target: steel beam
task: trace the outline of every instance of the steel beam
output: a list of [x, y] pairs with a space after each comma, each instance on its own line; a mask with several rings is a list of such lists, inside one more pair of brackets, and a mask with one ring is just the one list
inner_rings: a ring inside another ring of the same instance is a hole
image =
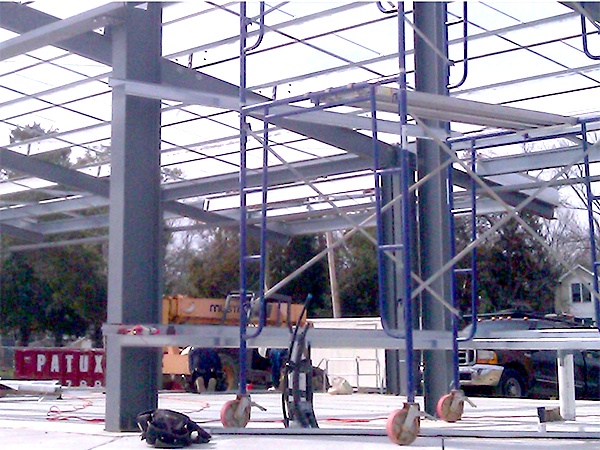
[[[177, 101], [188, 104], [193, 104], [235, 111], [238, 107], [238, 100], [233, 97], [162, 85], [136, 82], [111, 78], [108, 83], [112, 87], [122, 87], [128, 95], [165, 100]], [[352, 130], [371, 130], [371, 118], [350, 114], [345, 114], [322, 110], [312, 110], [291, 105], [273, 107], [269, 108], [269, 114], [289, 114], [289, 120], [311, 124], [319, 124], [335, 126]], [[400, 135], [400, 127], [398, 122], [378, 119], [378, 130], [383, 133]], [[406, 130], [410, 137], [432, 138], [417, 125], [407, 124]], [[253, 113], [254, 117], [260, 118], [264, 117], [264, 111], [257, 110]], [[448, 138], [449, 134], [439, 132], [436, 137], [443, 140]]]
[[[83, 191], [107, 198], [109, 197], [109, 181], [86, 174], [73, 169], [69, 169], [37, 158], [29, 157], [5, 148], [0, 148], [0, 161], [3, 166], [26, 173], [39, 178], [74, 187]], [[205, 222], [222, 224], [231, 220], [221, 217], [217, 214], [208, 212], [191, 205], [178, 202], [174, 200], [169, 200], [164, 203], [164, 209], [178, 215]], [[231, 221], [230, 225], [234, 225], [235, 221]], [[0, 211], [0, 219], [3, 215]]]
[[[12, 2], [0, 2], [0, 27], [14, 32], [20, 34], [24, 34], [45, 26], [48, 26], [59, 21], [56, 17], [34, 9], [20, 3]], [[57, 43], [57, 47], [70, 52], [110, 66], [111, 64], [111, 40], [108, 36], [93, 32], [87, 32], [74, 37]]]
[[16, 238], [25, 240], [31, 242], [41, 242], [44, 238], [42, 233], [31, 231], [23, 227], [18, 227], [4, 223], [0, 223], [0, 234], [8, 235]]
[[[235, 191], [239, 186], [238, 173], [231, 173], [195, 180], [168, 184], [162, 188], [162, 199], [165, 204], [165, 218], [184, 216], [204, 221], [215, 226], [232, 225], [227, 222], [234, 217], [229, 210], [217, 213], [206, 212], [194, 204], [181, 204], [183, 209], [171, 208], [177, 199], [204, 196], [224, 191]], [[93, 195], [56, 202], [24, 206], [20, 208], [0, 210], [0, 219], [6, 221], [47, 214], [71, 212], [91, 208], [96, 208], [108, 205], [108, 199], [97, 195]], [[290, 164], [306, 178], [311, 179], [328, 176], [333, 174], [348, 173], [371, 169], [371, 161], [348, 154], [299, 162]], [[492, 175], [505, 172], [504, 168], [509, 164], [504, 162], [505, 158], [510, 160], [515, 159], [520, 166], [534, 168], [546, 159], [560, 159], [560, 151], [551, 150], [547, 152], [538, 152], [491, 159], [481, 161], [483, 173]], [[538, 186], [533, 182], [524, 182], [513, 186], [509, 183], [500, 183], [487, 180], [492, 188], [502, 188], [500, 195], [509, 205], [515, 206], [526, 199], [527, 194], [517, 192], [529, 188], [534, 189]], [[86, 185], [78, 181], [79, 172], [65, 173], [68, 169], [58, 166], [43, 166], [47, 163], [43, 162], [33, 175], [57, 173], [52, 179], [63, 184], [70, 184], [83, 191]], [[296, 175], [284, 166], [276, 166], [269, 171], [269, 187], [298, 181]], [[554, 215], [555, 202], [537, 199], [528, 206], [528, 212], [551, 219]], [[14, 152], [9, 154], [15, 163], [10, 162], [5, 166], [18, 170], [34, 171], [35, 167], [28, 164], [24, 155]], [[454, 170], [455, 184], [470, 189], [470, 178], [463, 172]], [[250, 173], [247, 178], [249, 187], [259, 186], [261, 182], [261, 173]], [[299, 233], [299, 223], [285, 232], [279, 225], [272, 228], [270, 223], [269, 228], [273, 231], [283, 232], [287, 235]], [[485, 211], [500, 211], [494, 202], [487, 205]], [[93, 183], [97, 178], [83, 174], [83, 183], [89, 183], [91, 179]], [[558, 180], [556, 185], [572, 183], [572, 180]], [[599, 151], [592, 151], [592, 160], [596, 160], [594, 155], [600, 159]], [[75, 229], [62, 224], [59, 229]], [[482, 206], [478, 204], [478, 212], [484, 213]], [[52, 234], [59, 231], [51, 229], [47, 233]], [[330, 225], [323, 222], [326, 229], [330, 229]], [[97, 187], [94, 183], [92, 187], [94, 193]], [[340, 222], [334, 218], [335, 223]], [[460, 201], [458, 196], [455, 201]]]
[[103, 27], [110, 24], [115, 24], [119, 19], [125, 3], [123, 2], [116, 2], [108, 4], [60, 21], [50, 23], [22, 34], [16, 37], [0, 43], [0, 61], [11, 58], [48, 45], [53, 45], [57, 43]]
[[87, 209], [104, 207], [108, 205], [108, 200], [104, 197], [93, 195], [89, 195], [73, 198], [66, 198], [60, 201], [56, 201], [46, 202], [28, 205], [16, 208], [12, 208], [0, 209], [0, 220], [4, 221], [28, 218], [29, 217], [37, 217], [50, 214], [65, 214]]
[[[431, 93], [416, 91], [407, 91], [408, 113], [422, 119], [428, 119], [452, 122], [459, 122], [490, 127], [521, 130], [532, 128], [568, 124], [573, 125], [577, 123], [577, 118], [554, 114], [457, 98]], [[382, 86], [377, 86], [377, 106], [378, 110], [394, 113], [398, 111], [397, 102], [398, 90]], [[349, 104], [358, 107], [364, 107], [369, 106], [364, 102], [352, 102], [352, 97], [357, 96], [353, 92], [348, 99]], [[340, 99], [344, 99], [344, 96], [336, 96]]]
[[109, 197], [109, 184], [108, 180], [100, 179], [75, 170], [66, 168], [55, 164], [44, 161], [38, 158], [29, 157], [14, 151], [4, 148], [0, 148], [0, 163], [5, 167], [25, 173], [39, 178], [73, 187], [91, 193], [105, 197]]
[[[573, 145], [575, 146], [556, 148], [558, 149], [543, 150], [521, 154], [504, 156], [487, 159], [483, 159], [477, 162], [477, 167], [476, 171], [478, 175], [485, 176], [523, 172], [561, 167], [571, 164], [578, 164], [583, 163], [583, 150], [581, 145]], [[588, 155], [590, 162], [600, 162], [600, 145], [594, 144], [588, 148]]]
[[596, 22], [600, 24], [600, 5], [598, 5], [598, 2], [589, 2], [559, 2], [562, 4], [572, 9], [576, 12], [585, 14], [588, 19]]
[[[600, 350], [600, 340], [596, 329], [553, 329], [545, 330], [510, 331], [497, 333], [484, 338], [478, 338], [458, 344], [461, 349], [474, 349], [553, 350]], [[103, 327], [104, 334], [110, 339], [114, 339], [117, 345], [129, 347], [145, 347], [150, 346], [158, 348], [173, 346], [186, 347], [203, 341], [207, 346], [229, 348], [239, 348], [239, 326], [191, 325], [172, 325], [148, 324], [156, 327], [161, 333], [154, 335], [129, 335], [119, 334], [120, 324], [110, 324]], [[388, 336], [380, 329], [316, 328], [312, 326], [307, 335], [307, 342], [314, 348], [391, 349], [403, 349], [405, 345], [404, 339], [396, 339]], [[452, 348], [452, 337], [450, 332], [436, 331], [414, 330], [414, 349], [421, 350], [429, 349], [448, 350]], [[271, 347], [284, 347], [289, 344], [289, 331], [284, 327], [269, 327], [264, 328], [264, 333], [248, 341], [248, 348]]]
[[[348, 173], [370, 169], [373, 163], [368, 159], [349, 154], [345, 154], [293, 163], [289, 165], [299, 171], [305, 178], [312, 179], [319, 177], [324, 177], [335, 174]], [[233, 191], [239, 189], [238, 172], [178, 183], [173, 183], [166, 186], [163, 191], [163, 200], [176, 199], [206, 195], [218, 192]], [[298, 177], [285, 166], [277, 166], [269, 169], [268, 185], [272, 186], [294, 182], [298, 181]], [[262, 174], [258, 171], [252, 172], [247, 173], [247, 185], [251, 187], [260, 186]]]

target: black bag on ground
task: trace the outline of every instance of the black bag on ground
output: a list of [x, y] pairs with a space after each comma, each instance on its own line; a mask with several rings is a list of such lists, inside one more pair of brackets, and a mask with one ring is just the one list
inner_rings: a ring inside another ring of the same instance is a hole
[[193, 443], [206, 443], [210, 441], [211, 435], [204, 430], [196, 423], [184, 414], [175, 411], [164, 409], [155, 409], [138, 414], [137, 419], [138, 425], [142, 431], [141, 440], [146, 439], [147, 443], [158, 448], [181, 448], [189, 445]]

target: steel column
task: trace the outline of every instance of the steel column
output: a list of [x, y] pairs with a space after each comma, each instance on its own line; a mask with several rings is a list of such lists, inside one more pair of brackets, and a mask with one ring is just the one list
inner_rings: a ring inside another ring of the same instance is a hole
[[[414, 6], [415, 25], [426, 37], [429, 43], [415, 32], [415, 84], [417, 91], [447, 96], [448, 74], [448, 65], [437, 52], [447, 55], [446, 4], [442, 2], [416, 2]], [[447, 192], [446, 171], [441, 171], [419, 189], [419, 200], [420, 266], [422, 279], [426, 280], [438, 271], [450, 257], [450, 233], [448, 228], [449, 214], [446, 204]], [[438, 398], [448, 393], [452, 380], [452, 353], [447, 351], [426, 350], [423, 355], [424, 363], [424, 384], [425, 410], [434, 415]], [[451, 314], [426, 289], [421, 295], [423, 328], [427, 330], [451, 330]], [[448, 157], [436, 143], [422, 139], [417, 140], [418, 178], [421, 179], [443, 164]], [[441, 276], [430, 286], [444, 299], [451, 299], [451, 273]], [[436, 129], [448, 129], [447, 123], [426, 119], [427, 126]]]
[[565, 420], [576, 420], [576, 404], [574, 356], [572, 351], [558, 350], [557, 354], [558, 378], [558, 383], [560, 406], [560, 411], [561, 417]]
[[[162, 226], [162, 213], [160, 205], [160, 100], [127, 96], [121, 87], [115, 87], [113, 91], [109, 243], [108, 323], [121, 324], [158, 323], [160, 319], [162, 248], [161, 230]], [[161, 365], [161, 349], [121, 347], [111, 339], [107, 339], [106, 404], [106, 430], [111, 431], [128, 431], [137, 429], [136, 414], [157, 407]], [[149, 2], [145, 10], [128, 4], [123, 23], [111, 29], [113, 48], [113, 74], [120, 79], [160, 83], [161, 33], [161, 4]]]

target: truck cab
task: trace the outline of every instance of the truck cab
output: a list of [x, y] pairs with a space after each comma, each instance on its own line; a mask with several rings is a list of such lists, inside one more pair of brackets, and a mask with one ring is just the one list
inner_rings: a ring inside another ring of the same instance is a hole
[[[516, 350], [512, 349], [492, 350], [471, 349], [459, 351], [459, 370], [461, 387], [471, 393], [482, 393], [508, 397], [530, 397], [550, 398], [558, 396], [557, 350]], [[484, 337], [510, 331], [562, 328], [589, 327], [589, 325], [580, 320], [554, 316], [539, 316], [523, 313], [507, 313], [505, 314], [483, 315], [478, 318], [476, 337]], [[575, 375], [576, 398], [598, 398], [600, 357], [597, 351], [574, 351]], [[461, 335], [469, 335], [472, 324], [461, 330]]]

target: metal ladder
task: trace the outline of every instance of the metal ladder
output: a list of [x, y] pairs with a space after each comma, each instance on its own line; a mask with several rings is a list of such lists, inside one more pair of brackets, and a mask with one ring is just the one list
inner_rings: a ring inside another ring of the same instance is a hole
[[[471, 292], [471, 328], [468, 336], [458, 337], [458, 327], [459, 317], [452, 315], [453, 352], [453, 389], [460, 389], [459, 362], [459, 354], [458, 343], [472, 340], [477, 330], [477, 313], [478, 305], [477, 282], [477, 250], [475, 246], [471, 252], [471, 265], [467, 268], [459, 268], [453, 266], [451, 280], [452, 306], [458, 310], [457, 276], [462, 275], [470, 276]], [[474, 178], [471, 178], [471, 205], [469, 209], [455, 210], [454, 203], [452, 174], [453, 168], [451, 164], [448, 168], [448, 188], [447, 186], [448, 198], [447, 203], [450, 211], [449, 218], [449, 225], [451, 240], [450, 244], [451, 258], [455, 258], [456, 252], [455, 223], [454, 219], [456, 215], [465, 212], [470, 213], [471, 239], [471, 243], [477, 240], [476, 216], [477, 212], [476, 208], [477, 198], [476, 192], [477, 184]], [[472, 142], [470, 164], [471, 162], [471, 170], [476, 174], [476, 150]]]
[[590, 172], [590, 165], [587, 136], [587, 126], [584, 121], [581, 125], [583, 155], [586, 192], [590, 243], [591, 262], [593, 277], [593, 289], [592, 296], [594, 304], [594, 309], [596, 322], [596, 326], [600, 331], [600, 306], [599, 291], [598, 268], [600, 265], [595, 240], [595, 234], [596, 228], [593, 215], [593, 207], [594, 201], [600, 200], [600, 195], [595, 195], [592, 190]]

